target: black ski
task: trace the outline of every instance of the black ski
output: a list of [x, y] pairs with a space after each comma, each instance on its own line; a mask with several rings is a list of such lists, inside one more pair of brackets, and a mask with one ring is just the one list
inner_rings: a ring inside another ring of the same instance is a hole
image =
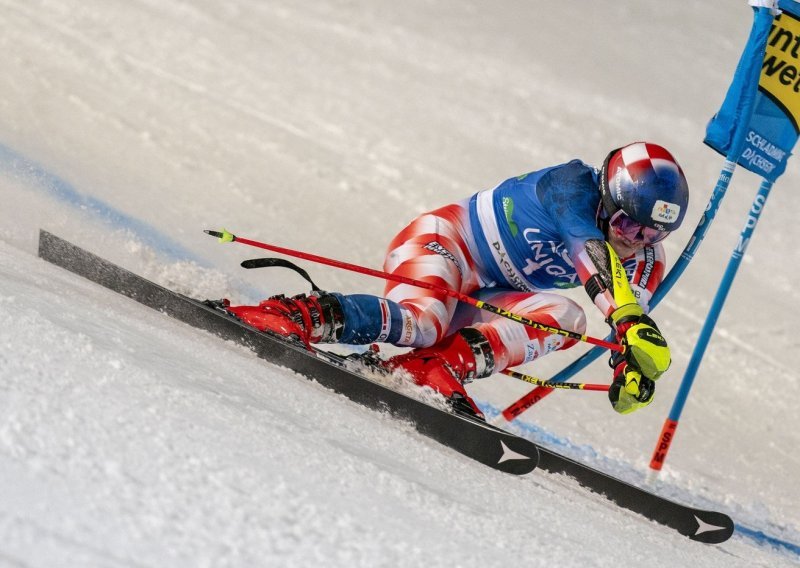
[[214, 308], [165, 288], [117, 266], [45, 231], [40, 231], [39, 256], [44, 259], [188, 324], [249, 347], [260, 357], [273, 363], [285, 366], [365, 406], [390, 413], [413, 424], [419, 432], [477, 461], [501, 471], [518, 475], [531, 472], [538, 466], [550, 472], [566, 474], [593, 491], [603, 495], [616, 504], [669, 527], [694, 540], [707, 543], [721, 543], [730, 538], [734, 529], [732, 520], [725, 514], [681, 505], [536, 445], [532, 442], [479, 421], [433, 407], [389, 388], [351, 369], [346, 358], [322, 351], [312, 352], [298, 342], [288, 341], [255, 330]]

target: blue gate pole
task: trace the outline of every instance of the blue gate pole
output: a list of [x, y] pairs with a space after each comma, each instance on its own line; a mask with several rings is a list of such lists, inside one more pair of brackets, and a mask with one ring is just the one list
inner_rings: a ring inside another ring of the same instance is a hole
[[677, 426], [708, 344], [744, 255], [765, 205], [773, 183], [763, 179], [749, 212], [747, 220], [739, 238], [739, 241], [732, 254], [700, 333], [687, 368], [663, 428], [650, 462], [650, 480], [661, 470], [674, 437]]

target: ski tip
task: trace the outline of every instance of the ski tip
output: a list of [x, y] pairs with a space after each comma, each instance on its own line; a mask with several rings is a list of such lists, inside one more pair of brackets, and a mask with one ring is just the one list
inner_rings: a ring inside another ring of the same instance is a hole
[[215, 237], [219, 238], [219, 242], [232, 242], [236, 239], [234, 235], [223, 228], [222, 231], [204, 230], [205, 233]]
[[735, 525], [730, 517], [722, 513], [707, 511], [694, 511], [693, 516], [696, 524], [696, 528], [686, 532], [680, 531], [692, 540], [708, 544], [719, 544], [728, 540], [733, 534], [735, 530]]

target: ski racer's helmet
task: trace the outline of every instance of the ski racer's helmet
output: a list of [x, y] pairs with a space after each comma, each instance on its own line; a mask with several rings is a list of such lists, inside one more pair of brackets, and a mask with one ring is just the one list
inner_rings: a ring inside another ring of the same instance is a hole
[[660, 241], [681, 225], [688, 205], [688, 184], [680, 167], [673, 156], [662, 146], [647, 142], [636, 142], [610, 152], [603, 164], [600, 175], [601, 205], [611, 228], [630, 238], [635, 237], [649, 244]]

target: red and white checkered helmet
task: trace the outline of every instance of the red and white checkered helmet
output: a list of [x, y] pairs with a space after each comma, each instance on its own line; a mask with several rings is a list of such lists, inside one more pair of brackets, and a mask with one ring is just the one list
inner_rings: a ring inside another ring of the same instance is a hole
[[671, 153], [659, 145], [647, 142], [636, 142], [612, 151], [607, 157], [600, 172], [600, 184], [603, 206], [607, 215], [611, 217], [621, 209], [629, 217], [642, 225], [661, 231], [674, 231], [681, 225], [688, 206], [688, 185], [682, 170]]

